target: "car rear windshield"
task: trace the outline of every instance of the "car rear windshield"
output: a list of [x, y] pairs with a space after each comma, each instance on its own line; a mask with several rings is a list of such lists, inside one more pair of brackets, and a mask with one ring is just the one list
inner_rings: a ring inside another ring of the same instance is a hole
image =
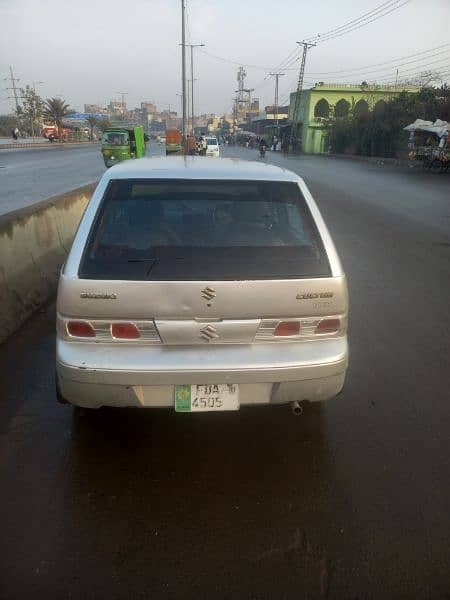
[[214, 146], [218, 145], [218, 143], [217, 139], [211, 138], [207, 138], [207, 145], [210, 146]]
[[80, 278], [116, 280], [220, 280], [281, 279], [331, 276], [329, 263], [314, 221], [297, 184], [292, 182], [197, 180], [114, 180], [110, 182], [91, 228], [79, 270]]

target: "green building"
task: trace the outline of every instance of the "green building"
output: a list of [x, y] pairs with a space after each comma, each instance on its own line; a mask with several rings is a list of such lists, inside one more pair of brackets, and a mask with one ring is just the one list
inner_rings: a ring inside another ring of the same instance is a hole
[[303, 152], [314, 154], [327, 153], [329, 146], [330, 127], [335, 119], [360, 114], [371, 111], [383, 111], [386, 101], [404, 91], [416, 94], [420, 89], [414, 86], [394, 85], [345, 84], [317, 83], [313, 88], [301, 92], [300, 101], [294, 116], [297, 92], [293, 92], [290, 96], [289, 119], [295, 126], [294, 131], [299, 141], [299, 146]]

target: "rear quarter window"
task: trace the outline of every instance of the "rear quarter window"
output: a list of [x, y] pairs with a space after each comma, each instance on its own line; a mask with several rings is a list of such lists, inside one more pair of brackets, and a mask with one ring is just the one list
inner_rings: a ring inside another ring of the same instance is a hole
[[325, 277], [331, 274], [327, 256], [312, 216], [297, 184], [289, 182], [254, 181], [160, 180], [118, 180], [110, 182], [91, 228], [79, 270], [81, 278], [140, 280], [229, 280]]

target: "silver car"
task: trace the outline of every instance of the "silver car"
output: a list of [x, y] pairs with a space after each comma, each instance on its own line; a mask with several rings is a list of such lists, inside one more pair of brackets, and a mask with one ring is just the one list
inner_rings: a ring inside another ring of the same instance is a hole
[[180, 412], [236, 410], [247, 405], [290, 403], [297, 412], [302, 401], [325, 401], [342, 391], [348, 360], [347, 329], [348, 298], [346, 278], [331, 238], [314, 201], [303, 180], [291, 171], [261, 163], [224, 159], [209, 161], [191, 156], [167, 159], [151, 158], [122, 163], [104, 174], [85, 212], [60, 278], [57, 305], [57, 389], [59, 400], [90, 409], [103, 406], [168, 407]]

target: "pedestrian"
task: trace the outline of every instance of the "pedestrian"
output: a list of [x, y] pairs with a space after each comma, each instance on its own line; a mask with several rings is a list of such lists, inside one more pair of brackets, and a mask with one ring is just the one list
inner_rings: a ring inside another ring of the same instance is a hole
[[204, 157], [206, 155], [207, 147], [207, 142], [205, 137], [203, 136], [201, 136], [201, 153]]

